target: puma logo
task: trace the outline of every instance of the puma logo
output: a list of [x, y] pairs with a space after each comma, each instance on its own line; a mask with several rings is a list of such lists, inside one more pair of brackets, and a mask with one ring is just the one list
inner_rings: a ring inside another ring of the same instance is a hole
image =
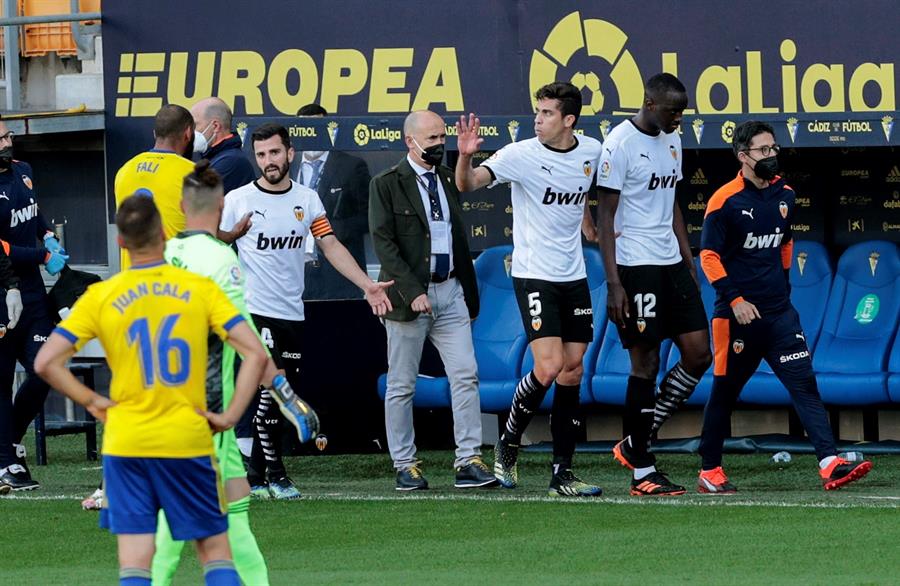
[[253, 213], [259, 215], [265, 219], [267, 210], [262, 211], [262, 212], [258, 210], [254, 210]]
[[741, 210], [742, 215], [746, 215], [750, 217], [751, 220], [753, 220], [753, 209], [752, 207], [749, 211], [747, 210]]
[[649, 161], [651, 160], [648, 154], [642, 153], [641, 152], [640, 157], [645, 158]]
[[611, 155], [612, 155], [612, 150], [608, 148], [604, 147], [604, 150]]
[[548, 174], [552, 175], [552, 168], [554, 167], [548, 167], [541, 165], [541, 169], [546, 171]]

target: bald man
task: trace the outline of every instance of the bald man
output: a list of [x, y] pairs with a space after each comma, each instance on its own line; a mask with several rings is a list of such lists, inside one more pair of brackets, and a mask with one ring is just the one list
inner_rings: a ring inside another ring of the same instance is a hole
[[442, 118], [431, 111], [416, 111], [407, 116], [403, 128], [408, 154], [397, 165], [372, 179], [369, 192], [369, 225], [375, 252], [381, 264], [380, 281], [395, 281], [388, 291], [393, 309], [384, 316], [388, 347], [388, 364], [385, 417], [389, 450], [397, 473], [395, 487], [398, 491], [427, 490], [428, 485], [416, 456], [413, 425], [413, 398], [424, 341], [427, 337], [439, 351], [449, 379], [456, 448], [456, 488], [495, 487], [498, 483], [481, 458], [482, 432], [477, 368], [472, 341], [470, 320], [478, 315], [479, 303], [475, 274], [463, 226], [458, 192], [450, 169], [441, 165], [447, 129]]
[[222, 178], [226, 195], [233, 189], [248, 184], [256, 178], [254, 169], [249, 159], [242, 151], [242, 142], [239, 136], [232, 131], [232, 112], [224, 101], [216, 97], [210, 97], [200, 101], [191, 108], [191, 114], [195, 123], [194, 153], [200, 153], [202, 158], [208, 159], [212, 168], [217, 171]]

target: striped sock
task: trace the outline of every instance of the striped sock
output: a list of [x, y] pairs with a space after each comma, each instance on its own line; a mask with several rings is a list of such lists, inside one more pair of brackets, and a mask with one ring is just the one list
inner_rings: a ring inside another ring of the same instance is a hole
[[121, 568], [119, 572], [119, 582], [120, 586], [151, 586], [151, 573], [149, 569], [139, 568]]
[[654, 409], [654, 418], [651, 430], [651, 435], [657, 432], [662, 426], [693, 392], [699, 381], [686, 372], [680, 361], [667, 373], [659, 386], [659, 391], [656, 398]]
[[518, 444], [522, 435], [539, 407], [549, 387], [542, 385], [532, 371], [521, 379], [516, 388], [507, 422], [501, 439], [507, 443]]
[[241, 586], [240, 579], [231, 560], [215, 560], [209, 562], [203, 566], [205, 582], [206, 586]]

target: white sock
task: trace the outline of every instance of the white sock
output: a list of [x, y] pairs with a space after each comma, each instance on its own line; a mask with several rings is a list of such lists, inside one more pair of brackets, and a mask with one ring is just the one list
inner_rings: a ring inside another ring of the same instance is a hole
[[819, 463], [820, 469], [824, 470], [825, 469], [838, 457], [833, 455], [834, 456], [829, 456], [822, 459]]
[[644, 478], [648, 475], [656, 471], [655, 466], [648, 466], [650, 467], [639, 468], [635, 468], [633, 474], [633, 478], [636, 480], [640, 480]]

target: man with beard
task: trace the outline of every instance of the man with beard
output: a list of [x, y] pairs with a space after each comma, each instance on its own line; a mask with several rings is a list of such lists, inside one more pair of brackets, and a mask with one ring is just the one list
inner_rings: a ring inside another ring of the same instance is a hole
[[[334, 235], [317, 193], [291, 180], [288, 173], [295, 154], [286, 128], [274, 124], [264, 124], [254, 131], [251, 138], [255, 159], [263, 174], [256, 180], [229, 193], [220, 225], [229, 226], [240, 218], [252, 215], [250, 231], [236, 240], [240, 260], [246, 276], [246, 303], [253, 319], [277, 366], [284, 371], [293, 390], [302, 388], [298, 381], [304, 311], [302, 296], [304, 287], [305, 239], [312, 235], [332, 266], [363, 291], [375, 315], [382, 316], [392, 308], [384, 290], [394, 282], [375, 283], [360, 268], [353, 257]], [[248, 469], [252, 495], [282, 499], [298, 498], [300, 494], [288, 476], [281, 458], [280, 441], [281, 415], [268, 391], [263, 390], [254, 419], [254, 438]]]
[[[123, 165], [116, 174], [114, 189], [117, 209], [125, 198], [135, 193], [152, 198], [161, 216], [165, 236], [167, 240], [184, 229], [185, 217], [181, 205], [183, 178], [193, 172], [194, 165], [190, 159], [193, 152], [196, 132], [193, 118], [188, 110], [178, 105], [170, 104], [159, 109], [154, 120], [154, 146], [151, 150], [138, 154]], [[240, 219], [227, 231], [220, 231], [217, 238], [229, 243], [247, 231], [250, 217]], [[121, 271], [131, 266], [128, 252], [123, 249], [121, 257]]]

